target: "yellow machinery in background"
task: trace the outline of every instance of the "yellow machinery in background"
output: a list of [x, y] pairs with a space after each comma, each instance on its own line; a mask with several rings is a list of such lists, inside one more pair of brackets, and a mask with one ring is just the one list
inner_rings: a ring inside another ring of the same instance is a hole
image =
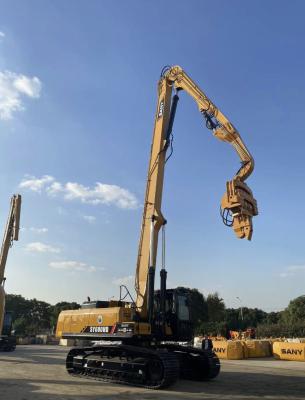
[[242, 330], [236, 331], [230, 330], [229, 332], [231, 340], [240, 340], [251, 339], [255, 339], [256, 335], [256, 333], [255, 328], [248, 328], [244, 331], [240, 331]]
[[[251, 191], [245, 181], [253, 171], [254, 161], [235, 127], [213, 103], [207, 96], [179, 66], [163, 68], [158, 85], [158, 97], [148, 173], [135, 279], [136, 300], [126, 301], [122, 295], [118, 301], [105, 301], [85, 302], [79, 310], [64, 311], [59, 314], [56, 336], [66, 339], [110, 340], [121, 343], [73, 349], [67, 355], [66, 366], [69, 373], [78, 376], [86, 376], [106, 381], [125, 383], [150, 388], [162, 388], [170, 385], [180, 377], [196, 380], [214, 379], [218, 374], [220, 369], [219, 360], [213, 351], [181, 346], [178, 342], [192, 340], [193, 330], [190, 317], [191, 311], [189, 297], [190, 291], [182, 288], [166, 289], [165, 250], [165, 236], [164, 229], [166, 222], [161, 209], [165, 163], [172, 154], [172, 128], [179, 98], [178, 93], [184, 90], [194, 99], [207, 126], [218, 139], [230, 143], [236, 150], [241, 160], [241, 166], [231, 181], [227, 182], [226, 191], [221, 202], [223, 221], [228, 225], [232, 226], [238, 238], [252, 239], [252, 217], [257, 215], [257, 205]], [[155, 273], [159, 231], [162, 227], [162, 262], [160, 274], [160, 290], [154, 291]]]
[[16, 345], [15, 337], [11, 335], [12, 320], [10, 313], [5, 311], [5, 293], [4, 288], [5, 278], [4, 274], [9, 250], [13, 242], [19, 240], [20, 213], [21, 211], [21, 195], [17, 194], [12, 196], [10, 205], [10, 209], [5, 231], [2, 244], [0, 256], [0, 350], [5, 351], [11, 351], [15, 349]]

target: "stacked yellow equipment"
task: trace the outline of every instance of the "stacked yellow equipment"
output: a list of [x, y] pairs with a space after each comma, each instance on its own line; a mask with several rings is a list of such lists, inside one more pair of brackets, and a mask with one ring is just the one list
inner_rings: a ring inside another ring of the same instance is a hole
[[273, 356], [278, 359], [284, 360], [295, 361], [301, 361], [305, 362], [305, 343], [274, 342], [273, 345]]

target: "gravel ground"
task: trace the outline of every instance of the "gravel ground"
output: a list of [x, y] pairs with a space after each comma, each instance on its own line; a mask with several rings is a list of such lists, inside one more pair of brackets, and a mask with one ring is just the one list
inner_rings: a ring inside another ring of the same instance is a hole
[[254, 359], [233, 361], [223, 360], [221, 373], [214, 381], [201, 383], [186, 381], [180, 381], [168, 390], [155, 391], [109, 384], [78, 378], [71, 377], [66, 373], [64, 363], [67, 348], [56, 346], [35, 346], [18, 346], [14, 353], [0, 353], [0, 400], [106, 400], [114, 399], [125, 400], [165, 399], [169, 400], [184, 399], [204, 399], [217, 400], [246, 399], [305, 399], [305, 363], [278, 361], [271, 359]]

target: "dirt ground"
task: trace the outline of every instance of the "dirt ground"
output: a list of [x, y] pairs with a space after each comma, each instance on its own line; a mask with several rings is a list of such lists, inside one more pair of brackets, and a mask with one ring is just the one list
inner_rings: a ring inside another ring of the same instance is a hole
[[78, 378], [70, 377], [65, 370], [64, 361], [67, 348], [55, 346], [18, 346], [14, 353], [0, 353], [0, 400], [111, 400], [115, 399], [126, 400], [164, 399], [168, 400], [185, 399], [208, 399], [212, 400], [251, 399], [305, 399], [305, 363], [278, 361], [271, 359], [254, 359], [235, 361], [222, 361], [222, 372], [214, 381], [201, 383], [186, 381], [180, 381], [168, 390], [154, 391], [109, 384]]

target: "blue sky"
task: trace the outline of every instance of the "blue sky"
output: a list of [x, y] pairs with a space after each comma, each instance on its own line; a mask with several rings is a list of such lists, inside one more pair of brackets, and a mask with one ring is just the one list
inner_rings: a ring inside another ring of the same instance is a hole
[[156, 102], [156, 87], [161, 68], [168, 64], [180, 64], [237, 128], [256, 161], [256, 169], [248, 182], [257, 200], [260, 214], [254, 220], [254, 234], [251, 243], [236, 239], [233, 232], [222, 224], [219, 214], [219, 203], [225, 189], [225, 182], [233, 176], [239, 165], [238, 157], [229, 145], [216, 140], [206, 128], [194, 102], [185, 94], [181, 94], [174, 129], [174, 154], [167, 166], [164, 191], [163, 212], [167, 219], [167, 266], [169, 284], [196, 287], [206, 294], [217, 290], [228, 306], [239, 307], [237, 295], [245, 306], [260, 307], [268, 311], [284, 308], [292, 298], [304, 293], [305, 259], [302, 204], [305, 194], [303, 152], [305, 141], [302, 123], [305, 101], [304, 2], [264, 1], [251, 2], [237, 1], [188, 1], [89, 1], [0, 1], [0, 150], [0, 223], [3, 228], [7, 217], [10, 196], [17, 191], [23, 194], [22, 225], [20, 240], [9, 253], [6, 291], [55, 303], [60, 300], [83, 301], [88, 294], [93, 298], [108, 298], [118, 295], [118, 282], [126, 282], [132, 288], [135, 267], [148, 160]]

